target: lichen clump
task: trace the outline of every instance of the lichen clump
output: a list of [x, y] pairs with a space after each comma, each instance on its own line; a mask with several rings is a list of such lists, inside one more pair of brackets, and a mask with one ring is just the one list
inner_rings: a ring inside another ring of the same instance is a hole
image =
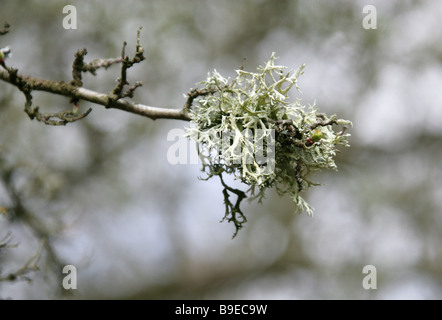
[[[321, 112], [313, 105], [306, 107], [300, 104], [300, 100], [290, 101], [288, 93], [294, 87], [299, 91], [297, 83], [298, 77], [303, 74], [304, 64], [294, 73], [284, 73], [285, 66], [275, 65], [275, 57], [273, 53], [268, 62], [263, 66], [258, 67], [257, 72], [249, 72], [242, 69], [236, 71], [237, 75], [233, 80], [227, 79], [214, 70], [205, 81], [201, 82], [203, 95], [194, 101], [190, 114], [192, 119], [190, 128], [186, 128], [188, 137], [197, 142], [203, 166], [202, 170], [207, 174], [206, 180], [218, 175], [224, 188], [223, 192], [226, 211], [224, 219], [234, 223], [236, 228], [234, 237], [247, 219], [240, 208], [241, 201], [249, 195], [253, 199], [261, 201], [267, 188], [275, 188], [280, 195], [289, 194], [295, 203], [297, 211], [306, 211], [310, 216], [313, 212], [312, 208], [299, 194], [315, 185], [309, 178], [312, 173], [321, 169], [337, 169], [334, 159], [337, 145], [349, 146], [348, 141], [350, 134], [346, 133], [346, 126], [352, 126], [351, 121], [339, 119], [334, 115], [329, 117]], [[245, 192], [228, 186], [223, 180], [222, 173], [231, 174], [249, 187]], [[232, 193], [237, 196], [236, 202], [232, 203], [229, 197]], [[334, 126], [338, 126], [339, 131], [333, 130]]]

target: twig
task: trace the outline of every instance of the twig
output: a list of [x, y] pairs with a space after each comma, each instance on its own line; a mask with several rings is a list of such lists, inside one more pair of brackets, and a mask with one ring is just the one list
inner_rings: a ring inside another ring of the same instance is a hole
[[331, 116], [329, 120], [327, 121], [325, 121], [325, 116], [321, 118], [321, 114], [318, 114], [318, 120], [310, 125], [310, 129], [312, 130], [318, 127], [319, 126], [326, 126], [330, 125], [337, 124], [337, 116], [335, 115]]
[[[246, 198], [247, 198], [246, 194], [242, 191], [228, 186], [224, 181], [222, 177], [222, 173], [220, 171], [219, 177], [224, 188], [223, 191], [224, 200], [225, 208], [225, 215], [221, 221], [227, 220], [229, 222], [233, 222], [235, 226], [235, 232], [232, 237], [232, 239], [235, 238], [239, 231], [243, 226], [243, 224], [248, 221], [240, 208], [241, 201]], [[230, 197], [229, 192], [236, 194], [237, 199], [234, 205], [229, 198]]]
[[0, 276], [0, 282], [3, 281], [11, 281], [9, 282], [20, 280], [25, 280], [29, 282], [31, 280], [27, 275], [32, 272], [34, 271], [38, 271], [39, 269], [38, 265], [37, 265], [40, 258], [42, 254], [43, 248], [43, 244], [42, 244], [35, 254], [32, 256], [26, 261], [24, 265], [17, 270], [13, 272], [11, 272], [5, 276]]
[[186, 112], [190, 111], [191, 105], [192, 107], [193, 102], [197, 97], [212, 94], [220, 90], [219, 88], [214, 88], [216, 87], [209, 89], [193, 89], [187, 94], [188, 96], [187, 100], [183, 108]]
[[18, 87], [26, 87], [33, 91], [42, 91], [86, 101], [101, 105], [107, 108], [113, 108], [128, 112], [153, 119], [173, 119], [190, 121], [190, 117], [185, 109], [174, 109], [153, 107], [137, 103], [122, 99], [113, 102], [109, 95], [91, 90], [81, 87], [76, 87], [69, 83], [62, 81], [55, 81], [25, 76], [15, 73], [11, 73], [5, 70], [0, 70], [0, 79], [1, 79]]
[[[76, 52], [74, 61], [72, 67], [72, 78], [71, 82], [47, 80], [18, 74], [18, 69], [8, 66], [3, 62], [0, 68], [0, 79], [17, 87], [25, 95], [25, 111], [31, 119], [35, 119], [49, 125], [63, 125], [83, 119], [91, 112], [90, 108], [85, 112], [78, 115], [78, 102], [82, 100], [101, 105], [107, 108], [113, 108], [150, 118], [154, 120], [162, 118], [190, 121], [189, 111], [193, 101], [197, 96], [212, 93], [199, 90], [194, 91], [181, 109], [174, 109], [153, 107], [123, 99], [127, 97], [132, 98], [136, 89], [143, 84], [137, 81], [126, 90], [123, 90], [125, 85], [129, 84], [127, 80], [127, 69], [144, 60], [144, 50], [140, 43], [140, 28], [137, 33], [137, 42], [135, 55], [131, 59], [125, 55], [125, 49], [126, 43], [124, 43], [121, 57], [113, 59], [97, 59], [90, 63], [85, 63], [84, 58], [87, 53], [87, 49], [81, 49]], [[95, 75], [98, 68], [106, 68], [117, 63], [122, 63], [121, 72], [121, 76], [118, 80], [117, 86], [108, 94], [98, 92], [83, 88], [82, 73], [89, 72]], [[57, 113], [41, 113], [38, 106], [32, 108], [32, 91], [43, 91], [68, 97], [74, 105], [73, 110], [62, 111]], [[9, 27], [9, 24], [5, 24], [5, 33]]]

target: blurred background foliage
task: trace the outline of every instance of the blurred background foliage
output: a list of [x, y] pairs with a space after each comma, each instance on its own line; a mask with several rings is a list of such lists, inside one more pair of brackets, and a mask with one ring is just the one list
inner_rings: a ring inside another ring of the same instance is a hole
[[[306, 105], [315, 101], [322, 112], [353, 120], [351, 145], [337, 156], [338, 172], [325, 172], [314, 177], [324, 185], [313, 189], [305, 196], [315, 209], [315, 216], [295, 215], [292, 200], [269, 193], [262, 205], [249, 204], [243, 207], [249, 222], [232, 241], [233, 225], [219, 222], [224, 213], [222, 188], [218, 181], [199, 181], [199, 165], [169, 165], [166, 152], [172, 143], [166, 139], [169, 129], [186, 127], [187, 123], [173, 120], [152, 120], [97, 106], [85, 120], [63, 127], [50, 127], [29, 119], [23, 111], [24, 96], [8, 84], [0, 81], [0, 238], [15, 248], [0, 247], [0, 277], [20, 269], [36, 252], [39, 270], [31, 270], [14, 281], [0, 281], [0, 297], [18, 299], [74, 298], [153, 299], [438, 299], [442, 298], [442, 253], [441, 249], [442, 173], [440, 162], [442, 149], [442, 79], [441, 75], [442, 43], [439, 22], [442, 11], [442, 3], [433, 1], [274, 1], [194, 0], [130, 1], [1, 1], [0, 22], [8, 21], [11, 25], [10, 33], [0, 38], [0, 47], [10, 46], [14, 55], [7, 61], [24, 74], [56, 80], [69, 80], [74, 51], [86, 46], [89, 59], [120, 56], [123, 40], [128, 42], [127, 53], [133, 52], [139, 25], [147, 60], [128, 71], [131, 84], [140, 79], [145, 85], [137, 90], [134, 100], [152, 106], [179, 108], [186, 102], [183, 96], [213, 69], [231, 77], [244, 61], [245, 69], [253, 71], [276, 51], [280, 63], [293, 70], [306, 63], [306, 72], [299, 82], [302, 93], [291, 93]], [[85, 88], [109, 93], [119, 75], [118, 65], [85, 78]], [[47, 112], [69, 108], [68, 98], [34, 92], [34, 102]], [[62, 290], [62, 266], [71, 264], [78, 268], [78, 290]], [[78, 30], [64, 30], [62, 9], [66, 4], [77, 6]], [[372, 3], [377, 9], [377, 30], [364, 30], [362, 7]], [[364, 265], [377, 267], [377, 290], [365, 290], [362, 286]], [[80, 108], [87, 109], [88, 103], [81, 102]]]

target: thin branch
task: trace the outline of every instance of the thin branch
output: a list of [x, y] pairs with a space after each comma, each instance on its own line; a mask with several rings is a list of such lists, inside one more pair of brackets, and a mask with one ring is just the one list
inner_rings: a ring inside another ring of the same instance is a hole
[[327, 121], [325, 121], [325, 116], [321, 114], [318, 114], [318, 120], [310, 125], [310, 129], [312, 130], [318, 127], [319, 126], [326, 126], [330, 125], [337, 124], [337, 116], [335, 115], [331, 116], [329, 120]]
[[28, 259], [23, 266], [16, 270], [4, 276], [0, 276], [0, 282], [3, 281], [11, 281], [9, 282], [20, 280], [25, 280], [29, 282], [31, 280], [27, 275], [32, 272], [37, 271], [39, 270], [38, 263], [39, 260], [42, 254], [43, 244], [42, 244], [35, 254]]
[[118, 58], [98, 59], [94, 59], [91, 63], [83, 65], [83, 72], [89, 72], [93, 75], [96, 75], [96, 71], [100, 68], [102, 68], [106, 69], [113, 65], [114, 64], [121, 63], [123, 58], [119, 57]]
[[11, 232], [8, 232], [0, 241], [0, 249], [10, 248], [14, 248], [18, 246], [18, 244], [10, 244], [10, 239], [11, 241], [12, 236]]
[[87, 53], [87, 48], [82, 48], [84, 49], [77, 50], [75, 54], [75, 58], [72, 67], [72, 74], [73, 80], [71, 81], [72, 85], [80, 87], [83, 85], [82, 80], [82, 75], [84, 63], [84, 57]]
[[[233, 222], [235, 226], [235, 231], [232, 238], [235, 238], [239, 231], [243, 226], [243, 224], [248, 221], [240, 208], [241, 201], [247, 197], [245, 193], [241, 190], [230, 187], [225, 183], [222, 177], [222, 173], [220, 171], [219, 177], [224, 188], [223, 191], [224, 200], [225, 208], [225, 215], [221, 221], [227, 220], [229, 222]], [[230, 197], [229, 192], [233, 193], [238, 197], [234, 205], [229, 198]]]
[[142, 62], [145, 58], [144, 53], [144, 49], [141, 45], [140, 41], [140, 37], [141, 27], [137, 32], [137, 42], [135, 56], [131, 59], [125, 55], [125, 51], [127, 44], [125, 41], [123, 44], [121, 55], [121, 59], [122, 63], [121, 68], [121, 76], [118, 80], [117, 86], [113, 89], [112, 94], [115, 95], [115, 100], [117, 100], [126, 97], [133, 97], [134, 92], [136, 88], [142, 86], [142, 83], [138, 81], [127, 90], [123, 91], [125, 85], [129, 85], [127, 78], [127, 69], [131, 68], [134, 64]]
[[[0, 280], [4, 281], [25, 280], [31, 280], [26, 276], [29, 272], [39, 270], [38, 263], [44, 251], [45, 260], [53, 269], [57, 277], [61, 276], [58, 272], [63, 264], [60, 260], [54, 248], [51, 237], [55, 234], [56, 230], [53, 229], [53, 225], [49, 225], [42, 219], [29, 210], [23, 200], [22, 196], [14, 183], [14, 173], [20, 168], [7, 166], [0, 171], [0, 183], [5, 186], [5, 189], [12, 203], [11, 207], [7, 209], [9, 221], [19, 221], [30, 228], [35, 238], [41, 240], [41, 245], [39, 250], [19, 269], [4, 276], [0, 276]], [[6, 241], [6, 247], [10, 246], [10, 236], [5, 236], [0, 242]], [[0, 164], [3, 159], [0, 157]], [[29, 183], [33, 183], [31, 180]]]
[[187, 100], [183, 108], [185, 112], [186, 112], [190, 111], [191, 105], [192, 107], [193, 102], [197, 97], [212, 94], [220, 90], [221, 89], [213, 87], [215, 88], [207, 89], [193, 89], [187, 94], [188, 96]]
[[[130, 84], [127, 80], [127, 69], [144, 60], [144, 49], [140, 43], [140, 28], [137, 33], [137, 42], [135, 56], [132, 58], [125, 56], [125, 51], [126, 43], [124, 43], [121, 57], [114, 59], [97, 59], [88, 64], [84, 62], [84, 57], [87, 53], [87, 49], [81, 49], [76, 52], [74, 61], [72, 67], [72, 79], [70, 82], [49, 80], [32, 77], [19, 74], [17, 69], [6, 65], [3, 57], [0, 65], [4, 68], [0, 68], [0, 79], [17, 87], [25, 96], [25, 111], [31, 119], [35, 119], [49, 125], [62, 125], [82, 119], [88, 115], [91, 111], [89, 108], [85, 113], [78, 114], [78, 102], [82, 100], [102, 105], [106, 108], [113, 108], [150, 118], [154, 120], [162, 118], [190, 121], [189, 113], [192, 102], [197, 96], [212, 93], [195, 90], [181, 109], [174, 109], [153, 107], [122, 99], [127, 97], [132, 98], [136, 89], [143, 84], [139, 81], [123, 90], [124, 86]], [[98, 92], [83, 88], [82, 75], [83, 72], [89, 72], [95, 75], [97, 69], [102, 67], [105, 68], [117, 63], [122, 63], [121, 72], [121, 76], [118, 80], [117, 86], [108, 94]], [[56, 113], [43, 113], [39, 112], [39, 107], [32, 107], [32, 91], [42, 91], [64, 96], [69, 97], [74, 106], [72, 110], [63, 111]], [[5, 24], [5, 33], [8, 31], [9, 25]]]
[[25, 76], [13, 72], [11, 73], [5, 70], [0, 70], [0, 79], [20, 88], [27, 88], [33, 91], [42, 91], [86, 101], [105, 106], [107, 108], [112, 108], [117, 109], [153, 119], [173, 119], [190, 121], [190, 117], [186, 109], [174, 109], [153, 107], [137, 103], [122, 99], [113, 102], [110, 95], [75, 86], [70, 83], [62, 81], [55, 81]]

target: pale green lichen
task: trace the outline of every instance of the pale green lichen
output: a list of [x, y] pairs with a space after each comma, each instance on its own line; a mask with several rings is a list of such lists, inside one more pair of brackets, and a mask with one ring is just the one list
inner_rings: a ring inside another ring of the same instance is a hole
[[[240, 208], [240, 202], [248, 194], [261, 201], [266, 189], [275, 187], [280, 195], [289, 194], [296, 206], [297, 211], [306, 211], [310, 216], [313, 212], [312, 208], [299, 194], [315, 184], [309, 179], [312, 173], [321, 169], [337, 169], [334, 159], [337, 145], [348, 146], [349, 133], [345, 133], [345, 128], [337, 132], [332, 129], [334, 125], [343, 126], [352, 125], [350, 121], [339, 119], [334, 115], [330, 117], [322, 113], [313, 105], [306, 107], [300, 104], [300, 100], [290, 101], [288, 94], [292, 87], [299, 89], [297, 83], [298, 77], [303, 74], [304, 64], [294, 73], [284, 73], [284, 66], [275, 65], [275, 54], [264, 66], [260, 66], [256, 73], [237, 69], [237, 76], [231, 81], [225, 78], [215, 71], [209, 74], [206, 81], [201, 82], [203, 95], [196, 99], [190, 113], [192, 126], [187, 129], [187, 136], [196, 141], [199, 147], [199, 154], [203, 164], [203, 170], [207, 175], [206, 179], [216, 176], [220, 177], [223, 188], [224, 200], [226, 208], [225, 219], [234, 223], [236, 228], [235, 236], [246, 219]], [[222, 173], [231, 174], [249, 187], [246, 192], [227, 186], [222, 177]], [[234, 205], [228, 197], [232, 193], [236, 194], [237, 200]]]

